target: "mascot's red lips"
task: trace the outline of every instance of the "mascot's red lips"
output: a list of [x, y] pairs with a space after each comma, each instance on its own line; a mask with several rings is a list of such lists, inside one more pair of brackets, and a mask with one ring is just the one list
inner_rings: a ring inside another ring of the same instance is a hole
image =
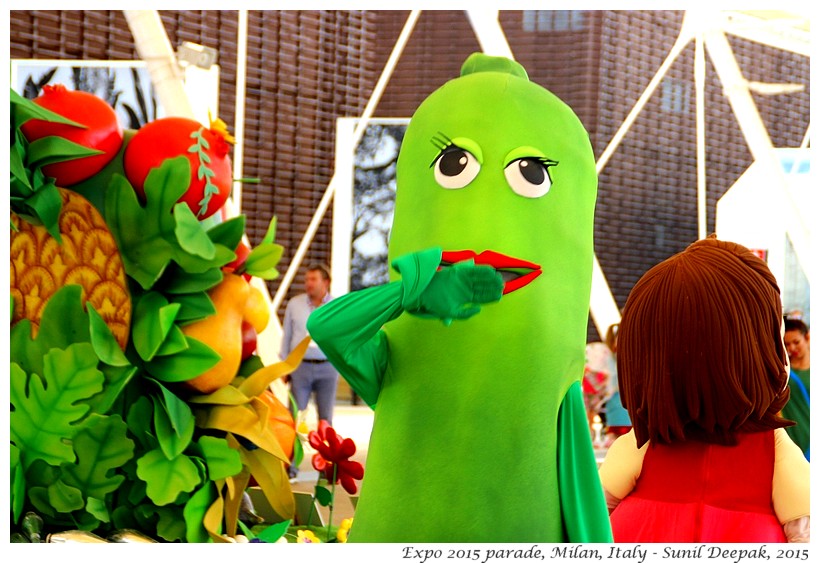
[[535, 263], [512, 257], [490, 250], [485, 250], [479, 254], [471, 250], [461, 250], [459, 251], [446, 251], [442, 253], [442, 265], [449, 265], [468, 260], [473, 259], [475, 264], [488, 265], [496, 269], [505, 281], [504, 289], [502, 294], [507, 294], [525, 286], [542, 273], [541, 266]]

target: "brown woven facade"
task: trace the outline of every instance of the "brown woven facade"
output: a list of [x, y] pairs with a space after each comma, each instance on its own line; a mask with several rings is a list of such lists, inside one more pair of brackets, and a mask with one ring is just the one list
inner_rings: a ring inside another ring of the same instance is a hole
[[[260, 240], [272, 215], [278, 219], [277, 241], [287, 248], [279, 270], [284, 273], [332, 176], [335, 118], [360, 116], [410, 12], [387, 9], [383, 11], [249, 11], [248, 32], [244, 177], [259, 179], [260, 184], [244, 184], [242, 203], [252, 244]], [[681, 54], [601, 174], [596, 215], [596, 252], [619, 307], [623, 305], [633, 284], [649, 268], [697, 239], [694, 44]], [[516, 11], [502, 11], [499, 18], [515, 57], [525, 66], [532, 80], [548, 88], [574, 108], [589, 131], [596, 156], [601, 154], [671, 49], [683, 19], [682, 11]], [[430, 92], [457, 74], [465, 57], [480, 48], [464, 12], [440, 10], [423, 12], [375, 113], [376, 117], [408, 117]], [[137, 57], [124, 15], [118, 11], [10, 11], [10, 58], [133, 59]], [[767, 82], [796, 82], [806, 85], [802, 93], [754, 98], [775, 147], [799, 146], [809, 122], [809, 58], [729, 36], [745, 79]], [[714, 231], [716, 202], [753, 160], [707, 55], [707, 231]], [[216, 49], [221, 70], [220, 117], [234, 130], [237, 24], [237, 11], [160, 11], [172, 46], [188, 41]], [[327, 213], [288, 295], [299, 291], [305, 266], [312, 261], [330, 262], [332, 217]], [[269, 285], [276, 292], [278, 279]]]

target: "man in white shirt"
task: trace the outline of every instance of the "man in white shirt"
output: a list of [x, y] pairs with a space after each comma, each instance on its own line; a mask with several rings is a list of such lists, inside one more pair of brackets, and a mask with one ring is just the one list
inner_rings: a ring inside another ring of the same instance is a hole
[[[300, 365], [291, 375], [291, 389], [301, 415], [307, 408], [311, 394], [315, 393], [318, 418], [332, 425], [332, 420], [338, 380], [338, 373], [315, 342], [311, 341]], [[309, 315], [318, 307], [332, 300], [329, 290], [330, 282], [329, 268], [320, 264], [312, 264], [307, 270], [304, 283], [305, 293], [297, 295], [287, 303], [283, 325], [283, 335], [280, 353], [280, 358], [285, 359], [290, 353], [307, 335], [306, 325]]]

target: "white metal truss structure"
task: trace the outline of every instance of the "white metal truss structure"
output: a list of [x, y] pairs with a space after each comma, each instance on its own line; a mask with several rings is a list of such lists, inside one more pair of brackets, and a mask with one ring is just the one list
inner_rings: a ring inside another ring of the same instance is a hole
[[[810, 231], [785, 188], [785, 179], [770, 138], [751, 95], [751, 91], [773, 93], [788, 91], [791, 86], [753, 83], [744, 79], [727, 38], [728, 34], [810, 57], [808, 13], [777, 11], [734, 11], [703, 9], [686, 11], [678, 38], [665, 59], [599, 158], [596, 170], [602, 171], [675, 60], [690, 43], [695, 42], [694, 76], [696, 87], [696, 116], [698, 220], [700, 238], [706, 236], [706, 190], [704, 109], [705, 53], [708, 53], [755, 162], [764, 163], [772, 177], [784, 180], [774, 183], [772, 196], [787, 199], [789, 235], [801, 264], [808, 265], [811, 254]], [[183, 115], [187, 111], [179, 76], [173, 72], [176, 61], [158, 15], [151, 11], [125, 11], [140, 57], [146, 60], [161, 101], [171, 114], [176, 111]], [[334, 195], [337, 177], [335, 172], [271, 302], [272, 311], [278, 311]], [[358, 123], [354, 136], [354, 147], [361, 137], [422, 12], [415, 10], [410, 13]], [[489, 54], [514, 58], [495, 10], [466, 10], [467, 16], [482, 50]], [[620, 321], [619, 311], [596, 256], [594, 263], [590, 311], [598, 332], [603, 335], [610, 324]], [[237, 97], [235, 165], [241, 171], [244, 116], [244, 75], [247, 14], [240, 10], [237, 62]], [[264, 359], [275, 356], [281, 332], [277, 315], [273, 313], [269, 327], [260, 337], [260, 353]], [[242, 195], [237, 186], [233, 208], [238, 213]], [[809, 144], [809, 126], [807, 122], [803, 148]], [[810, 281], [809, 267], [804, 267]]]

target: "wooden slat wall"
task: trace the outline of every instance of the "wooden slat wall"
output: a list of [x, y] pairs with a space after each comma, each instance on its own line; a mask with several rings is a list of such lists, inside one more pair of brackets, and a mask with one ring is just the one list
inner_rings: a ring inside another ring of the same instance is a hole
[[[249, 17], [247, 107], [245, 176], [259, 178], [262, 183], [245, 185], [242, 196], [252, 242], [260, 240], [272, 215], [279, 219], [278, 241], [287, 248], [280, 271], [286, 268], [332, 175], [335, 117], [360, 115], [410, 12], [403, 10], [377, 11], [251, 11]], [[674, 64], [668, 76], [690, 87], [690, 109], [680, 114], [664, 111], [657, 91], [601, 175], [596, 216], [596, 251], [619, 306], [623, 305], [633, 284], [652, 265], [679, 251], [697, 238], [693, 62], [692, 46]], [[562, 31], [524, 31], [522, 10], [500, 12], [500, 21], [517, 59], [525, 65], [532, 79], [551, 90], [574, 108], [590, 133], [596, 155], [600, 155], [668, 53], [677, 36], [683, 16], [682, 11], [587, 11], [582, 29]], [[377, 117], [409, 117], [428, 93], [457, 75], [465, 57], [480, 48], [463, 11], [424, 11], [376, 111]], [[121, 11], [11, 11], [11, 58], [135, 58], [132, 40]], [[798, 146], [809, 118], [809, 59], [729, 36], [745, 77], [750, 80], [804, 83], [803, 93], [754, 98], [776, 147]], [[707, 56], [708, 230], [714, 230], [715, 203], [751, 163], [752, 159]], [[222, 69], [221, 116], [233, 130], [236, 35], [237, 15], [232, 11], [161, 11], [173, 46], [185, 40], [217, 48]], [[321, 226], [305, 262], [330, 260], [330, 213]], [[289, 294], [300, 290], [303, 267]]]

